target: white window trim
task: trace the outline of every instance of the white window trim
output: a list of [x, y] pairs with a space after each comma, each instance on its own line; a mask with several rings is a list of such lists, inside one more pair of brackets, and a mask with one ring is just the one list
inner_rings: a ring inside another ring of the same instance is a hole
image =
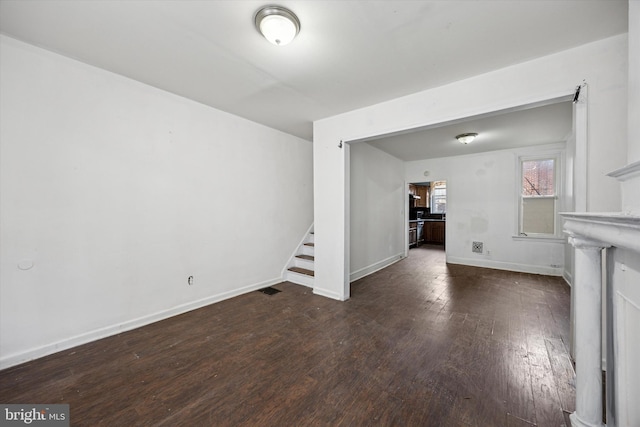
[[436, 211], [431, 211], [431, 213], [442, 214], [446, 214], [446, 210], [447, 186], [445, 185], [441, 185], [439, 186], [435, 186], [432, 191], [432, 193], [430, 196], [430, 206], [432, 210], [435, 205], [436, 205], [435, 201], [438, 196], [435, 194], [437, 189], [444, 189], [445, 194], [442, 196], [445, 200], [445, 210], [444, 212]]
[[[534, 154], [524, 154], [516, 156], [516, 179], [515, 192], [516, 214], [514, 235], [512, 236], [513, 240], [524, 241], [567, 242], [566, 238], [562, 232], [561, 221], [559, 214], [563, 209], [562, 203], [564, 199], [564, 183], [565, 153], [563, 149], [560, 150], [541, 151]], [[522, 212], [522, 163], [526, 161], [541, 160], [546, 159], [554, 159], [554, 178], [555, 196], [540, 196], [548, 198], [553, 197], [556, 201], [555, 205], [554, 226], [555, 233], [552, 234], [542, 233], [529, 234], [525, 235], [521, 234]]]

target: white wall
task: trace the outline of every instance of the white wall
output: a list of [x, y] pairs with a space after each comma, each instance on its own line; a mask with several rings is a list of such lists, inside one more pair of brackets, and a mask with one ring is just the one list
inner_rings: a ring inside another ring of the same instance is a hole
[[[0, 38], [1, 204], [0, 362], [3, 367], [278, 282], [282, 268], [312, 221], [312, 148], [309, 142], [9, 38]], [[195, 285], [187, 286], [187, 276], [194, 275]]]
[[[640, 139], [637, 135], [638, 131], [638, 119], [640, 116], [640, 1], [629, 0], [629, 45], [628, 54], [629, 58], [628, 79], [628, 128], [627, 139], [628, 143], [627, 160], [627, 164], [634, 167], [636, 171], [640, 170]], [[621, 183], [623, 198], [623, 211], [640, 217], [640, 184], [637, 177], [636, 179], [627, 179]]]
[[628, 106], [628, 163], [630, 164], [640, 160], [640, 139], [637, 135], [638, 131], [638, 117], [640, 117], [640, 1], [629, 0], [629, 40], [628, 53], [629, 59], [628, 82], [629, 87]]
[[403, 257], [405, 253], [405, 229], [406, 215], [404, 206], [406, 189], [404, 177], [404, 162], [366, 143], [353, 143], [350, 148], [350, 281], [356, 280], [387, 266]]
[[349, 298], [348, 275], [345, 270], [349, 260], [346, 242], [347, 218], [345, 214], [346, 158], [345, 151], [337, 148], [340, 139], [347, 141], [429, 125], [533, 103], [571, 94], [576, 86], [585, 79], [589, 85], [589, 107], [587, 207], [589, 211], [618, 211], [621, 203], [619, 185], [604, 174], [624, 165], [626, 155], [627, 69], [627, 36], [620, 35], [495, 71], [358, 110], [314, 122], [314, 216], [316, 236], [315, 292], [338, 299]]
[[640, 257], [638, 252], [616, 247], [614, 251], [613, 262], [606, 267], [611, 269], [611, 280], [608, 285], [614, 307], [613, 312], [614, 320], [613, 347], [616, 354], [614, 366], [615, 376], [614, 386], [617, 416], [617, 426], [640, 426], [640, 407], [637, 403], [640, 392], [640, 366], [637, 362], [637, 358], [640, 353], [640, 292]]
[[[533, 155], [563, 150], [565, 143], [547, 146], [532, 147], [410, 162], [405, 163], [407, 182], [417, 182], [424, 178], [424, 171], [428, 170], [433, 179], [447, 180], [446, 258], [448, 263], [453, 263], [542, 274], [562, 275], [564, 260], [564, 243], [560, 241], [549, 241], [514, 239], [517, 234], [518, 205], [517, 192], [517, 164], [519, 155]], [[471, 248], [474, 241], [483, 242], [484, 254], [472, 253]]]
[[[614, 345], [617, 356], [615, 374], [617, 425], [640, 425], [640, 407], [637, 403], [640, 392], [640, 368], [637, 362], [637, 358], [640, 351], [640, 282], [640, 259], [637, 252], [616, 248], [613, 257], [613, 279], [608, 285], [613, 288], [612, 293], [615, 307], [614, 336]], [[635, 171], [630, 178], [621, 183], [623, 197], [622, 212], [640, 217], [640, 177], [638, 173], [640, 162], [640, 140], [637, 136], [638, 122], [640, 115], [640, 1], [629, 0], [628, 91], [628, 135], [627, 164], [635, 167]]]

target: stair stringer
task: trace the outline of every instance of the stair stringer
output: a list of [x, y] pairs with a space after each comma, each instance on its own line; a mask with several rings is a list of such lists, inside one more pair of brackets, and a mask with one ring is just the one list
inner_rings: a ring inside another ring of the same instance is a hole
[[313, 270], [313, 261], [301, 260], [297, 259], [296, 256], [302, 254], [313, 256], [314, 252], [313, 247], [305, 246], [305, 243], [314, 242], [313, 231], [314, 224], [312, 223], [282, 269], [281, 276], [283, 280], [313, 288], [314, 284], [314, 277], [291, 271], [288, 269], [295, 266], [311, 270]]

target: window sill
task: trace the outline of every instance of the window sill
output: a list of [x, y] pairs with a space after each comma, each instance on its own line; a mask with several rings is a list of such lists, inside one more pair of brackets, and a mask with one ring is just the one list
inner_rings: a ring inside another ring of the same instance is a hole
[[535, 236], [537, 235], [528, 236], [514, 235], [511, 239], [518, 241], [532, 241], [550, 243], [567, 243], [567, 239], [565, 237], [551, 236]]

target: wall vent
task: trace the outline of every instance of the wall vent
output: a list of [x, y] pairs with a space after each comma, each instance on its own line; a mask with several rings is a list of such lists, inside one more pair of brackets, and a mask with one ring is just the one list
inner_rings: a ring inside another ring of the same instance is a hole
[[483, 252], [483, 242], [474, 242], [476, 241], [472, 242], [472, 252], [482, 254]]

